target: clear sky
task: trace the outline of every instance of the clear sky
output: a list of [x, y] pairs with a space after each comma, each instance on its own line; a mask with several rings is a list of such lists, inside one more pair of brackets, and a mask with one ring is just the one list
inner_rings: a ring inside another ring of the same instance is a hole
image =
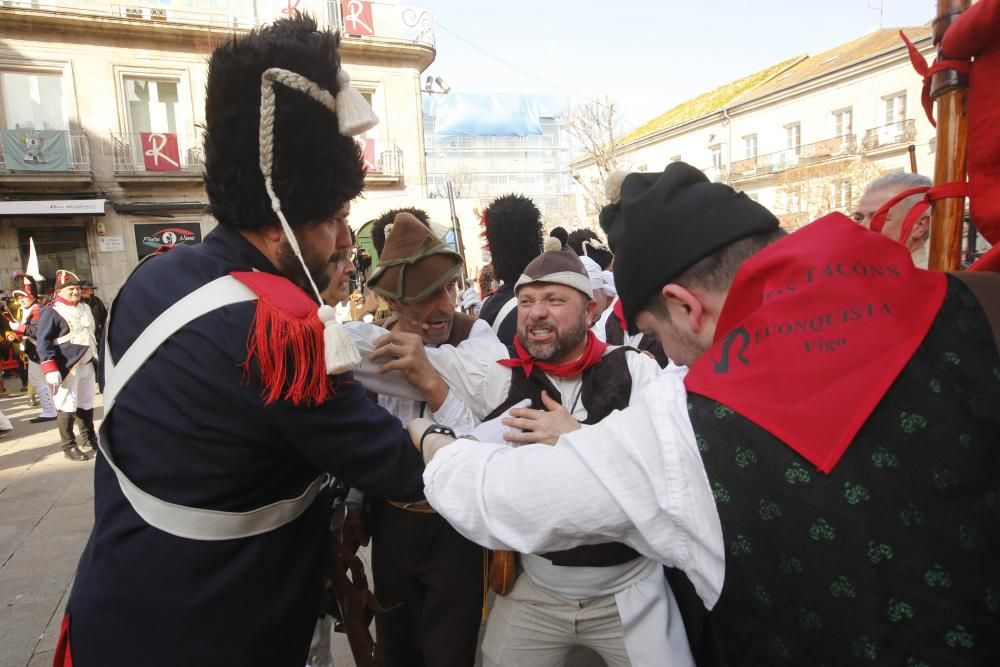
[[426, 73], [442, 77], [455, 92], [515, 92], [563, 94], [573, 102], [608, 94], [623, 110], [627, 129], [637, 126], [686, 99], [801, 53], [815, 54], [879, 28], [881, 18], [884, 28], [926, 24], [935, 15], [935, 0], [664, 0], [657, 2], [615, 0], [568, 2], [545, 0], [403, 0], [431, 11], [436, 23], [437, 58]]

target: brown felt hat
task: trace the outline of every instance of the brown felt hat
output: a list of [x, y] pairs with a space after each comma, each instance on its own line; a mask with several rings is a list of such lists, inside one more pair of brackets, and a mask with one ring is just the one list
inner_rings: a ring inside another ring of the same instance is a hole
[[424, 300], [438, 289], [461, 273], [463, 264], [462, 257], [434, 235], [423, 223], [409, 213], [399, 213], [395, 217], [378, 265], [367, 281], [368, 286], [383, 297], [407, 304], [415, 303]]

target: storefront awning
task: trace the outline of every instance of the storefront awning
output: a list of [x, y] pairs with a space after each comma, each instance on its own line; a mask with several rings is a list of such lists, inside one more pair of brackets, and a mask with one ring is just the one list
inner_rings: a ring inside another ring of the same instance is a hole
[[105, 215], [105, 199], [74, 199], [72, 200], [35, 200], [13, 201], [0, 201], [0, 216], [58, 216], [62, 217], [73, 215]]

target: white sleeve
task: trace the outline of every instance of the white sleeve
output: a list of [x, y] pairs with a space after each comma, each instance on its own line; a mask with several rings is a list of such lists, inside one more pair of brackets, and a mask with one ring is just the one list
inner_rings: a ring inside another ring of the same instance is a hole
[[606, 331], [606, 323], [613, 311], [614, 305], [618, 302], [617, 296], [602, 313], [598, 320], [591, 328], [599, 340], [603, 342], [607, 342]]
[[470, 331], [468, 338], [480, 338], [484, 337], [489, 338], [497, 338], [488, 322], [478, 318], [474, 323]]
[[445, 400], [437, 411], [431, 411], [430, 416], [436, 423], [448, 426], [461, 436], [469, 433], [479, 424], [479, 420], [457, 396], [455, 391], [449, 391]]
[[639, 397], [627, 410], [614, 412], [600, 423], [561, 437], [556, 446], [530, 445], [517, 448], [463, 440], [439, 450], [424, 472], [425, 494], [430, 503], [464, 536], [484, 546], [528, 553], [562, 550], [583, 544], [622, 541], [648, 557], [685, 570], [706, 606], [713, 607], [721, 590], [724, 572], [724, 553], [721, 526], [709, 482], [700, 457], [686, 407], [686, 392], [678, 376], [666, 373], [638, 393]]
[[488, 335], [480, 335], [468, 338], [457, 346], [443, 345], [436, 348], [426, 348], [427, 355], [431, 363], [451, 389], [448, 394], [455, 393], [476, 418], [481, 419], [507, 398], [510, 386], [511, 369], [498, 365], [497, 360], [510, 357], [507, 349], [490, 330]]
[[385, 329], [366, 322], [348, 322], [343, 325], [358, 349], [362, 360], [360, 366], [353, 371], [354, 378], [362, 384], [367, 390], [377, 394], [419, 401], [425, 400], [423, 394], [411, 385], [400, 371], [383, 374], [378, 372], [379, 364], [370, 361], [369, 356], [373, 350], [375, 341], [382, 336], [390, 333]]

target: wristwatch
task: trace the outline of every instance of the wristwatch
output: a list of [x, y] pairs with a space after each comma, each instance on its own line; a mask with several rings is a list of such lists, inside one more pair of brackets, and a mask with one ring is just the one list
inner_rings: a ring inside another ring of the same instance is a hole
[[435, 423], [427, 427], [420, 439], [418, 446], [418, 450], [422, 456], [423, 454], [423, 447], [424, 441], [429, 435], [436, 434], [447, 435], [453, 438], [457, 438], [454, 430], [447, 426]]

